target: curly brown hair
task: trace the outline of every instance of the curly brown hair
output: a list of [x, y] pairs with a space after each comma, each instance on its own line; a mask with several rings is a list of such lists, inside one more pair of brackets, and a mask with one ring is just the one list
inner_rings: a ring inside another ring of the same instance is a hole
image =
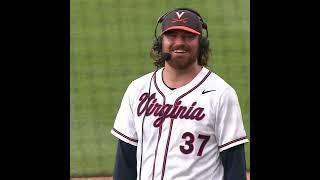
[[[198, 64], [201, 66], [208, 66], [208, 62], [210, 54], [212, 57], [212, 51], [210, 47], [209, 40], [205, 37], [201, 37], [199, 40], [200, 47], [199, 50]], [[161, 36], [154, 40], [150, 53], [150, 57], [154, 60], [154, 63], [153, 64], [158, 68], [164, 67], [165, 61], [161, 58], [162, 52], [162, 34]]]

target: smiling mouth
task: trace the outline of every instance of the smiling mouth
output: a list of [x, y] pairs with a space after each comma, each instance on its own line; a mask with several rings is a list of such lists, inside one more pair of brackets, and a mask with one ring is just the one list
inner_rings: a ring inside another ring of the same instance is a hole
[[186, 53], [188, 51], [182, 50], [175, 50], [172, 52], [177, 53]]

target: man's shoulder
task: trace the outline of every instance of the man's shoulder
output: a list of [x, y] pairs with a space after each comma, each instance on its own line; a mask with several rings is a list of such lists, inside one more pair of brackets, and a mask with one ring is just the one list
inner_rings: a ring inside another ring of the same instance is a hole
[[224, 79], [214, 72], [213, 73], [212, 70], [210, 75], [207, 79], [205, 83], [205, 85], [218, 90], [222, 91], [226, 89], [233, 89], [229, 83], [224, 80]]
[[142, 87], [146, 85], [149, 85], [151, 79], [153, 74], [154, 74], [154, 72], [150, 72], [150, 73], [145, 74], [131, 81], [131, 84], [130, 82], [129, 87], [134, 88]]
[[152, 76], [154, 73], [155, 72], [152, 72], [145, 74], [133, 80], [132, 83], [137, 84], [138, 82], [138, 84], [142, 83], [146, 83], [147, 80], [149, 80], [148, 82], [149, 82]]

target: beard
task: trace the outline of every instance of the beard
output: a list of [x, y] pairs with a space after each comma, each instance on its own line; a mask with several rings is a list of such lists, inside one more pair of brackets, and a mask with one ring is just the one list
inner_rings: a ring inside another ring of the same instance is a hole
[[195, 56], [191, 56], [185, 57], [177, 55], [174, 55], [171, 60], [167, 61], [168, 64], [175, 69], [183, 70], [188, 68], [194, 64], [197, 63], [197, 57]]

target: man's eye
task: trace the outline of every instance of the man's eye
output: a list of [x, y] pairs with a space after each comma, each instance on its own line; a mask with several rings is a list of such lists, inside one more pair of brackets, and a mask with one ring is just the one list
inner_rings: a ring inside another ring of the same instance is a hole
[[186, 36], [187, 38], [192, 39], [196, 37], [192, 34], [190, 34]]
[[177, 35], [173, 33], [167, 35], [171, 37], [176, 37]]

